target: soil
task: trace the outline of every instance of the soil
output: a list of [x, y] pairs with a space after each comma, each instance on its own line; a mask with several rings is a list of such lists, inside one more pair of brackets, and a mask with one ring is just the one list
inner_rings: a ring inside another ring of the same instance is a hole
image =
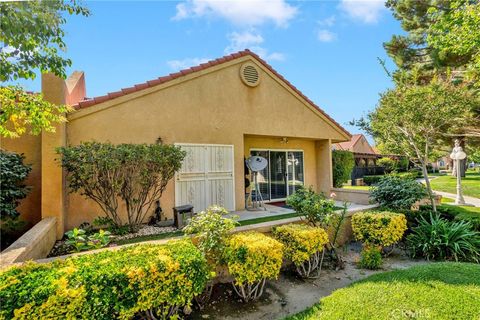
[[317, 303], [321, 298], [330, 294], [335, 290], [349, 285], [353, 282], [373, 274], [394, 269], [400, 269], [426, 262], [422, 260], [412, 260], [405, 256], [403, 251], [396, 249], [384, 260], [383, 269], [375, 271], [358, 269], [356, 265], [361, 247], [358, 243], [351, 243], [345, 247], [343, 255], [346, 262], [344, 270], [322, 270], [319, 278], [306, 280], [299, 278], [291, 269], [282, 270], [278, 280], [267, 282], [264, 293], [260, 299], [254, 302], [244, 303], [234, 292], [231, 284], [217, 284], [213, 289], [212, 297], [208, 305], [201, 310], [197, 306], [186, 319], [240, 319], [245, 320], [276, 319], [282, 319], [287, 316], [295, 314]]
[[[172, 226], [163, 226], [149, 225], [145, 224], [140, 226], [138, 231], [133, 233], [129, 233], [122, 235], [118, 235], [112, 234], [110, 244], [106, 247], [111, 246], [116, 246], [116, 241], [131, 239], [139, 237], [154, 235], [173, 232], [179, 230]], [[54, 257], [64, 255], [71, 253], [71, 248], [66, 243], [65, 235], [64, 238], [60, 240], [57, 240], [47, 257]], [[88, 232], [91, 234], [97, 231], [92, 229]]]

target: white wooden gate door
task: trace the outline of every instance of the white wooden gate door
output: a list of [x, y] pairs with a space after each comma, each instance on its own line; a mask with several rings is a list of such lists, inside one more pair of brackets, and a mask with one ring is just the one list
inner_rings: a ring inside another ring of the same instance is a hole
[[234, 183], [234, 157], [232, 145], [192, 144], [176, 144], [187, 152], [181, 168], [176, 174], [175, 189], [175, 206], [190, 204], [194, 206], [194, 211], [199, 212], [211, 205], [219, 205], [231, 211], [235, 210]]

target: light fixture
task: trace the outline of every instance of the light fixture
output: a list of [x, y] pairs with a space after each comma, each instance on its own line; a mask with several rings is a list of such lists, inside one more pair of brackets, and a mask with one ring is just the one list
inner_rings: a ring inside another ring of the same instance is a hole
[[283, 137], [282, 139], [281, 137], [281, 143], [287, 144], [288, 142], [288, 138], [287, 137]]

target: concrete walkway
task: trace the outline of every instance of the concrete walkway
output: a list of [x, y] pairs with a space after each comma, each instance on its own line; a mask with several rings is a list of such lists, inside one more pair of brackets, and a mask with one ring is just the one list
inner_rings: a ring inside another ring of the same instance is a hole
[[[290, 214], [295, 212], [293, 209], [289, 208], [282, 207], [269, 204], [265, 204], [265, 208], [268, 210], [261, 210], [255, 211], [241, 210], [233, 212], [232, 211], [232, 215], [238, 215], [238, 221], [248, 220], [257, 218], [261, 218], [265, 217], [282, 215], [286, 214]], [[371, 209], [376, 207], [378, 205], [364, 205], [353, 203], [349, 203], [347, 210], [349, 212], [354, 212]], [[335, 206], [339, 207], [343, 207], [343, 203], [339, 201], [335, 201]]]
[[[464, 195], [465, 202], [476, 207], [480, 207], [480, 199], [478, 198], [467, 196]], [[434, 193], [441, 195], [444, 197], [454, 199], [456, 198], [456, 194], [449, 193], [441, 191], [433, 190]]]

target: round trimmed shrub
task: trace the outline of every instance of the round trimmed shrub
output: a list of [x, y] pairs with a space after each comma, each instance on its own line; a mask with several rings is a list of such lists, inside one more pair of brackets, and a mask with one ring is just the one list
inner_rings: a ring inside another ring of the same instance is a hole
[[258, 298], [262, 295], [266, 279], [276, 279], [278, 277], [282, 263], [283, 253], [283, 245], [278, 241], [259, 232], [246, 232], [232, 235], [227, 241], [225, 253], [224, 253], [229, 273], [233, 276], [234, 280], [233, 286], [237, 294], [245, 301], [253, 300]]
[[386, 211], [377, 212], [373, 211], [371, 212], [362, 212], [354, 214], [351, 219], [352, 229], [356, 240], [360, 241], [366, 244], [384, 247], [393, 245], [402, 239], [403, 235], [407, 228], [407, 224], [405, 215]]
[[175, 316], [180, 307], [189, 307], [194, 296], [202, 292], [210, 276], [205, 258], [189, 239], [169, 243], [165, 245], [137, 245], [114, 251], [107, 251], [79, 256], [44, 264], [31, 263], [18, 267], [14, 267], [0, 273], [0, 318], [37, 319], [99, 319], [158, 318], [165, 319]]
[[325, 230], [319, 227], [315, 227], [303, 224], [290, 224], [277, 227], [273, 230], [274, 237], [284, 245], [284, 254], [285, 258], [293, 262], [299, 275], [306, 278], [318, 277], [323, 258], [324, 251], [324, 247], [328, 242], [328, 236]]
[[365, 246], [362, 251], [360, 257], [359, 266], [362, 268], [374, 270], [379, 269], [383, 263], [382, 258], [381, 252], [381, 248], [380, 248], [376, 246]]

